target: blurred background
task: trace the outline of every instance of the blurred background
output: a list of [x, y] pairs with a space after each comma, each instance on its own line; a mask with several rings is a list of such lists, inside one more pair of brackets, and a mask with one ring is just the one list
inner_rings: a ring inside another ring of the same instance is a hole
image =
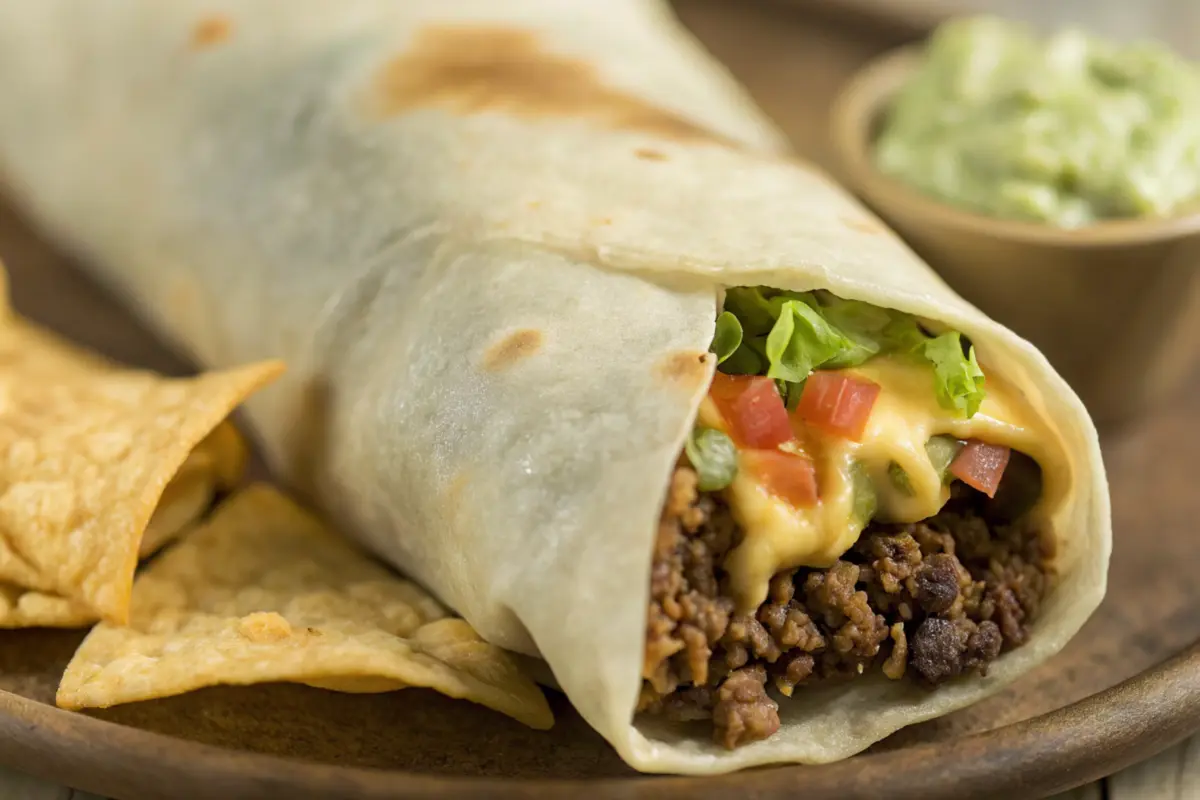
[[841, 5], [883, 15], [934, 20], [951, 13], [972, 12], [989, 12], [1026, 20], [1041, 27], [1053, 28], [1071, 25], [1084, 25], [1091, 31], [1123, 39], [1149, 37], [1164, 41], [1180, 52], [1194, 58], [1200, 58], [1200, 3], [1195, 0], [818, 0], [829, 5]]

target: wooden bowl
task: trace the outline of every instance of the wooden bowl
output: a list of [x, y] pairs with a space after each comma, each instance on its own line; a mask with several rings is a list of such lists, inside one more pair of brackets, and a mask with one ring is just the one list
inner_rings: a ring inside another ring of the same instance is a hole
[[965, 298], [1039, 347], [1077, 391], [1099, 423], [1116, 423], [1143, 414], [1175, 391], [1200, 360], [1200, 213], [1166, 219], [1105, 222], [1070, 230], [1033, 223], [995, 219], [947, 205], [881, 173], [872, 162], [871, 149], [890, 100], [919, 65], [921, 49], [910, 47], [892, 51], [868, 63], [850, 80], [833, 105], [830, 126], [841, 177]]

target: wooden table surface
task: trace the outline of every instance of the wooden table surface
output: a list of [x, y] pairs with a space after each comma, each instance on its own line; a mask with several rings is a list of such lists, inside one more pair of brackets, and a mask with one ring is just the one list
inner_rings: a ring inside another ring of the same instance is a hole
[[[879, 37], [900, 39], [912, 34], [911, 29], [883, 28], [872, 32], [869, 43], [847, 36], [836, 27], [850, 20], [864, 24], [857, 13], [838, 22], [817, 21], [806, 15], [804, 0], [779, 0], [794, 7], [787, 25], [780, 25], [780, 10], [755, 3], [731, 3], [726, 0], [680, 0], [682, 17], [746, 84], [754, 88], [758, 101], [793, 135], [798, 150], [814, 160], [828, 164], [830, 151], [823, 126], [800, 118], [816, 103], [827, 103], [854, 68], [879, 48]], [[1076, 800], [1200, 800], [1200, 737], [1196, 737], [1103, 781], [1057, 797]], [[0, 767], [0, 797], [4, 800], [105, 800], [92, 794], [40, 781]], [[1037, 21], [1038, 9], [1058, 23], [1063, 7], [1042, 1], [1035, 3], [1018, 3], [1024, 13]], [[1161, 0], [1155, 7], [1160, 14], [1171, 13], [1171, 8], [1192, 7], [1192, 0]], [[1147, 30], [1170, 29], [1167, 21], [1142, 19]], [[997, 8], [995, 0], [973, 0], [972, 6]], [[1097, 13], [1114, 4], [1100, 0], [1091, 7]], [[807, 98], [802, 105], [795, 102], [797, 93]], [[833, 5], [839, 0], [822, 0], [822, 4]], [[796, 52], [807, 54], [798, 60]]]

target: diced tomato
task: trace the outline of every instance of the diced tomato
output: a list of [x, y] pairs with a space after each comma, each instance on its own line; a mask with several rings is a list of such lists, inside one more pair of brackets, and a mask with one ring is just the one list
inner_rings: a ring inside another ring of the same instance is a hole
[[977, 440], [969, 440], [949, 467], [950, 473], [972, 487], [984, 493], [990, 497], [994, 497], [1010, 458], [1011, 452], [1009, 447], [988, 444]]
[[710, 394], [730, 428], [730, 433], [735, 442], [745, 447], [756, 448], [770, 448], [791, 440], [793, 433], [787, 411], [773, 379], [753, 376], [734, 376], [716, 373], [710, 390]]
[[861, 440], [875, 402], [881, 390], [880, 385], [868, 380], [840, 372], [818, 371], [812, 373], [806, 381], [798, 406], [798, 415], [807, 423], [831, 434], [856, 441]]
[[804, 455], [775, 450], [743, 450], [740, 455], [741, 465], [769, 492], [797, 508], [813, 507], [819, 498], [815, 468], [812, 460]]

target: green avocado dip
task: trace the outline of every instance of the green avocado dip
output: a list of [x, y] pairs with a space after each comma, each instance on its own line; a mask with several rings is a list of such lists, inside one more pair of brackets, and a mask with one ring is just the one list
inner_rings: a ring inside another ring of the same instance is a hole
[[946, 22], [931, 38], [921, 66], [893, 100], [876, 142], [874, 156], [880, 170], [945, 202], [977, 213], [1071, 228], [1111, 219], [1168, 216], [1200, 199], [1200, 68], [1155, 43], [1120, 44], [1068, 30], [1042, 40], [1024, 26], [991, 17], [975, 17]]

